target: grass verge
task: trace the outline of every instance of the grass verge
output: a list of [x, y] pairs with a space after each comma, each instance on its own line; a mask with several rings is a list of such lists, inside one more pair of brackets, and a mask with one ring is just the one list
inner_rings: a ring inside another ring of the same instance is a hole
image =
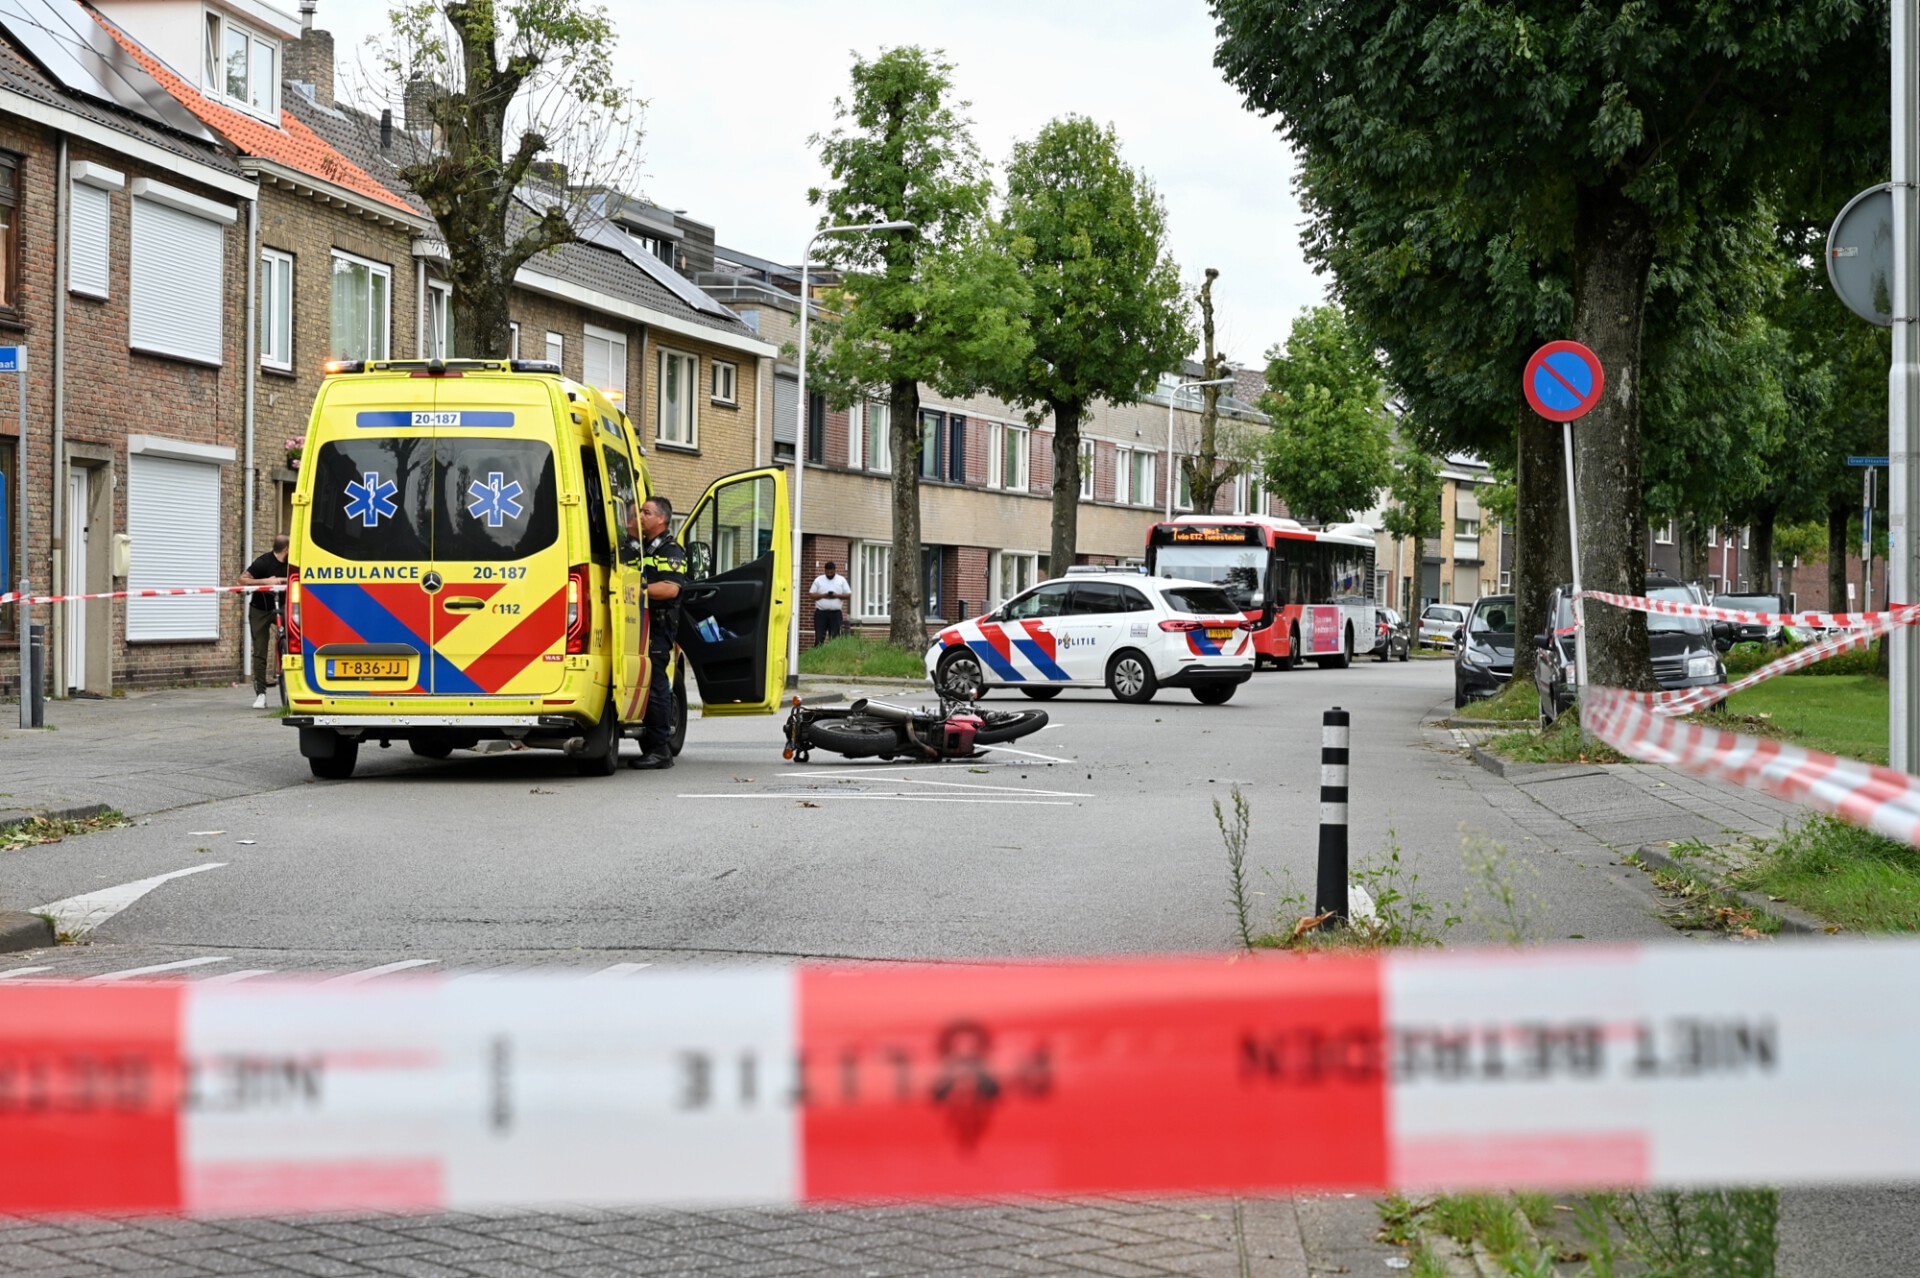
[[1747, 734], [1777, 738], [1845, 757], [1883, 765], [1888, 761], [1889, 682], [1870, 674], [1791, 675], [1774, 679], [1726, 699], [1723, 710], [1694, 716], [1697, 722]]
[[1920, 850], [1821, 814], [1765, 846], [1755, 863], [1732, 877], [1733, 885], [1788, 901], [1847, 929], [1868, 932], [1920, 932]]
[[824, 644], [801, 652], [800, 673], [863, 677], [926, 679], [926, 672], [921, 652], [903, 650], [882, 640], [859, 635], [843, 635]]
[[67, 837], [128, 825], [129, 819], [117, 811], [110, 811], [84, 818], [33, 817], [17, 824], [0, 829], [0, 851], [10, 851], [43, 844], [58, 842]]
[[1597, 738], [1589, 736], [1584, 751], [1581, 747], [1577, 707], [1560, 715], [1550, 728], [1542, 729], [1535, 727], [1500, 735], [1484, 743], [1486, 748], [1512, 761], [1538, 763], [1622, 763], [1631, 761]]
[[1516, 678], [1511, 680], [1494, 696], [1485, 700], [1472, 702], [1455, 712], [1455, 717], [1530, 723], [1537, 719], [1539, 704], [1536, 686], [1530, 678]]
[[[1776, 917], [1747, 905], [1713, 880], [1683, 867], [1674, 871], [1649, 869], [1654, 886], [1674, 905], [1663, 917], [1668, 924], [1683, 931], [1712, 931], [1752, 939], [1779, 933], [1780, 923]], [[1688, 854], [1686, 843], [1671, 847], [1671, 854], [1677, 859]], [[1628, 858], [1629, 863], [1639, 864], [1636, 856]]]

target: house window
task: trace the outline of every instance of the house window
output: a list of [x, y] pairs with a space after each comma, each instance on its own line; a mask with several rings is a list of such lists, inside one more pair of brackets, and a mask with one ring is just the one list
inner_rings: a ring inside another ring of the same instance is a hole
[[943, 474], [940, 457], [944, 421], [943, 414], [924, 410], [921, 414], [921, 428], [919, 470], [921, 477], [927, 479], [940, 479]]
[[890, 430], [890, 404], [869, 402], [863, 405], [860, 415], [862, 451], [866, 468], [873, 471], [890, 472], [892, 467]]
[[564, 369], [564, 352], [565, 344], [563, 335], [548, 330], [545, 334], [545, 360], [557, 369]]
[[992, 603], [996, 606], [1030, 588], [1040, 577], [1040, 556], [1034, 553], [1002, 551], [995, 556], [993, 579], [996, 593]]
[[857, 547], [857, 573], [854, 609], [857, 616], [874, 620], [886, 620], [890, 615], [890, 568], [891, 546], [884, 543], [863, 543]]
[[1718, 547], [1718, 530], [1717, 526], [1709, 526], [1706, 535], [1706, 545], [1710, 548]]
[[1254, 514], [1266, 514], [1267, 494], [1262, 476], [1258, 472], [1246, 475], [1247, 491], [1247, 512]]
[[1480, 533], [1480, 520], [1476, 518], [1468, 518], [1456, 517], [1455, 522], [1455, 536], [1477, 538]]
[[124, 187], [124, 175], [91, 162], [79, 161], [71, 165], [68, 285], [71, 292], [99, 298], [110, 296], [110, 248], [112, 241], [112, 193]]
[[711, 397], [714, 402], [731, 406], [737, 404], [737, 383], [738, 369], [736, 364], [727, 361], [713, 360], [712, 365], [712, 376]]
[[1002, 437], [999, 477], [1001, 487], [1011, 491], [1026, 491], [1029, 487], [1031, 431], [1026, 426], [1006, 424], [999, 430]]
[[13, 311], [18, 309], [19, 272], [18, 267], [18, 202], [19, 198], [18, 157], [0, 153], [0, 260], [0, 310]]
[[[1193, 497], [1189, 475], [1182, 458], [1173, 455], [1170, 459], [1170, 465], [1175, 484], [1175, 492], [1174, 505], [1176, 510], [1189, 511], [1193, 510]], [[1242, 513], [1239, 503], [1237, 485], [1236, 488], [1236, 513]]]
[[427, 358], [444, 360], [453, 357], [453, 319], [451, 307], [451, 284], [430, 280], [425, 298], [426, 320]]
[[587, 324], [584, 329], [583, 352], [584, 380], [590, 385], [625, 395], [627, 388], [628, 342], [625, 334]]
[[1094, 500], [1094, 492], [1096, 453], [1096, 444], [1090, 440], [1081, 440], [1078, 450], [1079, 482], [1079, 500], [1090, 501]]
[[277, 86], [281, 50], [279, 43], [222, 14], [210, 12], [206, 16], [206, 72], [204, 88], [207, 95], [243, 111], [278, 122]]
[[133, 349], [213, 365], [222, 363], [226, 302], [223, 283], [224, 230], [237, 219], [233, 208], [145, 178], [132, 182], [129, 307], [129, 341]]
[[259, 356], [263, 367], [285, 371], [292, 370], [293, 256], [275, 249], [262, 249], [261, 256]]
[[1675, 529], [1673, 521], [1669, 520], [1654, 529], [1654, 539], [1656, 545], [1673, 545]]
[[698, 447], [695, 397], [698, 378], [698, 356], [667, 350], [660, 351], [656, 427], [656, 439], [658, 443], [688, 448]]
[[826, 403], [824, 394], [816, 392], [808, 395], [807, 450], [807, 462], [814, 464], [824, 464], [825, 458], [826, 423]]
[[[133, 590], [181, 588], [219, 580], [221, 570], [221, 463], [232, 461], [232, 450], [213, 446], [180, 443], [135, 435], [128, 440], [127, 527], [132, 549], [126, 588]], [[205, 641], [219, 638], [221, 609], [217, 596], [187, 596], [129, 599], [126, 609], [126, 638], [131, 641]]]
[[922, 546], [923, 617], [930, 620], [941, 617], [942, 554], [939, 546]]
[[946, 460], [946, 477], [951, 483], [962, 484], [966, 483], [966, 423], [963, 417], [951, 416], [947, 424], [948, 446]]
[[331, 356], [342, 359], [383, 359], [389, 357], [390, 267], [335, 250], [332, 254], [331, 327]]
[[509, 327], [510, 331], [510, 346], [509, 355], [510, 359], [520, 359], [520, 323], [510, 321]]
[[1118, 452], [1116, 470], [1118, 499], [1125, 504], [1152, 506], [1154, 499], [1155, 453], [1121, 448]]
[[1742, 527], [1740, 539], [1740, 549], [1745, 550], [1750, 548], [1751, 527]]

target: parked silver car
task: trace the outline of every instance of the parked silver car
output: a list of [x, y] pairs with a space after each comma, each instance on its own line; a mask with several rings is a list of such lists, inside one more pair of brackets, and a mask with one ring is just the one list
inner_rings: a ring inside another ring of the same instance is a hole
[[1454, 647], [1456, 634], [1466, 623], [1469, 611], [1466, 605], [1434, 603], [1427, 606], [1420, 615], [1417, 642], [1418, 646], [1433, 646], [1450, 649]]

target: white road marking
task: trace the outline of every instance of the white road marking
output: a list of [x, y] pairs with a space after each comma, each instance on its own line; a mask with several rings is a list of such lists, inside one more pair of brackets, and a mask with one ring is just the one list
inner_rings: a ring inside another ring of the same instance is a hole
[[231, 960], [226, 956], [205, 956], [139, 967], [87, 977], [83, 983], [105, 983], [126, 980], [145, 975], [182, 970]]
[[761, 794], [681, 794], [675, 797], [683, 799], [779, 800], [789, 802], [815, 802], [823, 800], [838, 801], [867, 799], [908, 802], [948, 802], [953, 803], [1061, 806], [1074, 806], [1070, 801], [1049, 799], [1037, 800], [960, 796], [943, 796], [878, 792], [873, 793]]
[[1348, 892], [1349, 919], [1375, 921], [1378, 917], [1376, 906], [1368, 891], [1358, 883], [1350, 882]]
[[211, 976], [202, 981], [201, 984], [212, 985], [232, 984], [262, 976], [274, 974], [275, 969], [245, 969]]
[[16, 977], [53, 970], [50, 966], [27, 966], [0, 972], [0, 981]]
[[1070, 764], [1075, 760], [1041, 754], [1034, 752], [1021, 750], [1001, 745], [981, 746], [986, 751], [1016, 755], [1031, 759], [1062, 764]]
[[652, 966], [650, 962], [628, 962], [614, 964], [594, 972], [581, 979], [592, 980], [617, 979]]
[[202, 863], [190, 867], [109, 888], [81, 894], [37, 907], [31, 912], [52, 915], [55, 919], [56, 932], [77, 935], [90, 931], [125, 909], [162, 884], [170, 880], [222, 867], [227, 863]]
[[320, 985], [352, 985], [375, 979], [387, 974], [429, 965], [440, 961], [436, 959], [413, 959], [404, 960], [347, 973], [324, 980]]

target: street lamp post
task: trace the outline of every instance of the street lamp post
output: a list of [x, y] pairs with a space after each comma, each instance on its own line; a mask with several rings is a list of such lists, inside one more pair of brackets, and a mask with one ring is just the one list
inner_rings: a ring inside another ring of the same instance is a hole
[[1187, 389], [1234, 384], [1235, 379], [1230, 377], [1214, 379], [1178, 382], [1170, 389], [1168, 399], [1167, 438], [1167, 463], [1168, 471], [1165, 504], [1165, 517], [1169, 522], [1173, 517], [1174, 494], [1177, 477], [1175, 469], [1174, 438], [1174, 403], [1180, 392]]
[[792, 510], [793, 610], [789, 637], [787, 689], [798, 689], [799, 644], [803, 615], [800, 605], [804, 592], [803, 531], [802, 516], [809, 405], [807, 374], [809, 347], [808, 327], [810, 314], [809, 275], [814, 244], [823, 236], [879, 231], [914, 230], [916, 224], [909, 221], [887, 221], [824, 227], [809, 239], [803, 257], [800, 280], [798, 377]]

